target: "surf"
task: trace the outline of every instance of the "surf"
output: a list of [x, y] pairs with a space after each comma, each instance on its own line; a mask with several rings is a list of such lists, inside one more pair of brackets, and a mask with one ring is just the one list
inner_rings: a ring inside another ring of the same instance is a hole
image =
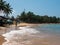
[[35, 29], [31, 28], [28, 26], [25, 27], [19, 27], [19, 30], [13, 30], [9, 32], [2, 35], [3, 36], [5, 37], [6, 42], [5, 42], [1, 45], [23, 45], [27, 43], [28, 42], [32, 43], [28, 40], [35, 38], [33, 37], [38, 36], [35, 34], [41, 33]]

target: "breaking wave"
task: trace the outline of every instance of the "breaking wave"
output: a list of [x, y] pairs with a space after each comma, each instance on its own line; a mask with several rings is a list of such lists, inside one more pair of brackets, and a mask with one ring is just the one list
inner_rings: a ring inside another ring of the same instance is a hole
[[36, 35], [36, 34], [40, 33], [40, 32], [32, 28], [29, 28], [28, 26], [26, 27], [19, 27], [19, 30], [14, 30], [9, 32], [5, 34], [2, 35], [5, 37], [6, 42], [5, 42], [1, 45], [25, 45], [26, 44], [27, 45], [28, 43], [32, 44], [31, 43], [29, 40], [33, 39]]

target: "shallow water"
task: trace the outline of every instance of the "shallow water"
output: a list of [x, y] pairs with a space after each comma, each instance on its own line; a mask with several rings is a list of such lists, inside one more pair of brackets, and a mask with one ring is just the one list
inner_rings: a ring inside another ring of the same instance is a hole
[[45, 25], [41, 26], [40, 25], [34, 28], [37, 30], [43, 33], [50, 34], [54, 35], [52, 34], [56, 35], [60, 35], [60, 24], [43, 24]]
[[[5, 45], [60, 45], [60, 35], [59, 30], [60, 32], [59, 28], [60, 30], [60, 26], [55, 24], [53, 25], [46, 24], [48, 25], [40, 26], [41, 25], [34, 27], [32, 27], [32, 28], [28, 26], [26, 27], [19, 27], [19, 30], [14, 30], [5, 34], [2, 35], [5, 37], [5, 40], [8, 40], [2, 44]], [[57, 29], [57, 30], [56, 31], [56, 29]]]

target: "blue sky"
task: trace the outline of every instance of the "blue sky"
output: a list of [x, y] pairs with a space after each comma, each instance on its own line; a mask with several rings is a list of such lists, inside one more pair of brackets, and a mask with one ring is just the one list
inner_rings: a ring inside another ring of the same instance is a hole
[[12, 15], [17, 16], [15, 15], [21, 14], [22, 11], [24, 11], [24, 8], [26, 12], [31, 11], [38, 15], [42, 15], [43, 17], [43, 15], [54, 16], [60, 17], [60, 0], [7, 0], [5, 1], [9, 2], [14, 11]]

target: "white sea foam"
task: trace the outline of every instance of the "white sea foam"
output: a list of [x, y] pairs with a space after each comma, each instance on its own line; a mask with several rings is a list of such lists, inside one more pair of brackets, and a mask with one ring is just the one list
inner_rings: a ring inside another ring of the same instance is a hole
[[36, 30], [28, 27], [19, 27], [20, 30], [14, 30], [9, 32], [5, 34], [2, 35], [6, 38], [4, 39], [7, 40], [4, 44], [3, 42], [3, 45], [24, 45], [24, 42], [26, 44], [28, 42], [30, 43], [30, 41], [28, 41], [28, 40], [33, 37], [30, 36], [33, 34], [39, 33], [40, 32]]

